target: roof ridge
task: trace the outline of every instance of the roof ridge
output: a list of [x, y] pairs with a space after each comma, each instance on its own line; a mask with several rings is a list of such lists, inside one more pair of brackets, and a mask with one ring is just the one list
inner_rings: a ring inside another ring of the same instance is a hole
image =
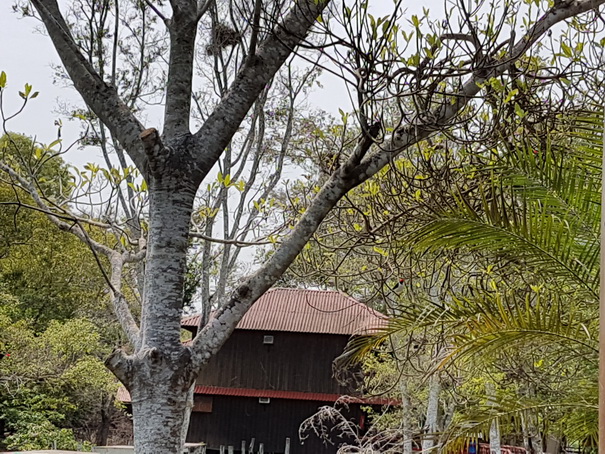
[[[308, 289], [291, 287], [274, 287], [265, 292], [244, 316], [238, 324], [236, 329], [262, 330], [353, 335], [372, 331], [386, 324], [387, 316], [363, 302], [339, 290]], [[199, 321], [200, 314], [194, 314], [183, 318], [183, 323], [187, 326], [195, 326]]]
[[273, 287], [266, 291], [266, 293], [267, 293], [271, 291], [277, 290], [281, 290], [302, 291], [321, 292], [338, 293], [343, 293], [339, 290], [319, 289], [300, 288], [290, 287]]

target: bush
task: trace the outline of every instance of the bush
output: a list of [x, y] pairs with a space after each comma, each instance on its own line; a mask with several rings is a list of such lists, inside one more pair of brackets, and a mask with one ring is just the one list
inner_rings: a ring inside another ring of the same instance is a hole
[[5, 439], [8, 449], [27, 450], [47, 449], [56, 444], [56, 449], [63, 450], [78, 450], [91, 451], [91, 446], [89, 442], [79, 443], [75, 439], [73, 431], [70, 429], [58, 428], [49, 421], [45, 419], [40, 419], [42, 420], [19, 423], [14, 426], [14, 432]]

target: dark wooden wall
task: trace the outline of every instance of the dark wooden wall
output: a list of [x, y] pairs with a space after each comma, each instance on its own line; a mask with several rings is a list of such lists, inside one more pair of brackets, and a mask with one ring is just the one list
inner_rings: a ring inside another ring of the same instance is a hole
[[[242, 440], [246, 441], [248, 446], [253, 437], [257, 451], [259, 443], [264, 443], [265, 453], [283, 453], [287, 436], [291, 441], [290, 454], [331, 454], [337, 452], [337, 445], [325, 445], [312, 433], [301, 445], [297, 429], [305, 419], [315, 413], [319, 407], [326, 404], [320, 402], [273, 399], [267, 404], [258, 403], [258, 398], [222, 396], [212, 396], [212, 413], [192, 412], [187, 442], [205, 442], [212, 449], [218, 449], [220, 445], [233, 445], [236, 451], [240, 450]], [[350, 405], [348, 417], [358, 421], [361, 414], [358, 405]]]
[[[348, 340], [348, 336], [339, 335], [284, 332], [271, 332], [247, 330], [236, 330], [221, 349], [203, 369], [197, 383], [201, 385], [244, 388], [342, 394], [350, 393], [354, 391], [340, 386], [332, 376], [332, 361], [341, 354]], [[271, 335], [275, 338], [273, 345], [263, 345], [263, 335]]]

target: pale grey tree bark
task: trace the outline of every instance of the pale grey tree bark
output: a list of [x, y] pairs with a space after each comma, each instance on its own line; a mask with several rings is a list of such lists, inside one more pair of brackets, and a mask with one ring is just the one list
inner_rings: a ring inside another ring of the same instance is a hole
[[422, 452], [430, 452], [435, 446], [435, 441], [438, 436], [439, 428], [439, 401], [441, 390], [441, 383], [438, 371], [430, 377], [428, 381], [428, 396], [426, 412], [426, 419], [424, 427], [424, 437], [422, 441]]
[[527, 424], [527, 415], [523, 414], [521, 414], [521, 425], [523, 441], [523, 446], [526, 450], [527, 452], [531, 452], [531, 447], [529, 434]]
[[[226, 93], [197, 131], [191, 132], [191, 96], [197, 25], [212, 1], [170, 0], [171, 16], [164, 19], [170, 39], [163, 133], [145, 127], [109, 82], [102, 78], [77, 47], [57, 0], [31, 0], [45, 27], [74, 85], [86, 103], [119, 142], [146, 180], [149, 188], [149, 216], [145, 276], [141, 318], [138, 326], [120, 292], [117, 279], [113, 282], [116, 313], [133, 346], [131, 354], [118, 349], [107, 361], [107, 365], [130, 391], [134, 413], [135, 449], [137, 453], [180, 453], [189, 390], [203, 366], [222, 346], [251, 305], [275, 283], [300, 252], [324, 218], [347, 192], [374, 175], [400, 153], [449, 124], [489, 79], [502, 74], [554, 25], [567, 18], [600, 6], [605, 0], [576, 0], [557, 4], [542, 17], [499, 58], [487, 58], [474, 68], [466, 80], [438, 110], [417, 116], [417, 121], [399, 128], [376, 149], [372, 150], [373, 138], [366, 134], [351, 155], [333, 172], [291, 232], [266, 262], [221, 301], [218, 312], [202, 329], [190, 345], [182, 345], [179, 337], [185, 267], [191, 217], [197, 189], [224, 152], [245, 117], [268, 83], [308, 33], [317, 18], [328, 5], [328, 0], [301, 0], [292, 4], [259, 40], [254, 39], [246, 59]], [[104, 251], [116, 260], [115, 273], [131, 257]]]
[[413, 450], [413, 435], [414, 435], [411, 418], [411, 401], [408, 390], [405, 377], [400, 377], [399, 390], [401, 398], [401, 429], [403, 438], [402, 443], [402, 454], [412, 454]]
[[533, 412], [529, 412], [526, 416], [525, 420], [529, 441], [530, 450], [535, 454], [543, 454], [543, 444], [542, 435], [538, 425], [538, 415]]
[[[501, 436], [498, 417], [491, 422], [489, 433], [489, 438], [490, 454], [501, 454]], [[496, 405], [496, 393], [495, 386], [492, 382], [487, 382], [485, 386], [487, 398], [488, 400], [487, 404], [492, 406]]]
[[184, 414], [183, 423], [181, 429], [181, 445], [185, 444], [189, 427], [190, 418], [193, 410], [195, 395], [195, 383], [193, 383], [188, 391], [187, 396], [186, 409]]
[[501, 454], [501, 436], [499, 428], [499, 424], [497, 420], [496, 420], [491, 423], [489, 434], [490, 443], [489, 441], [490, 450], [490, 454]]

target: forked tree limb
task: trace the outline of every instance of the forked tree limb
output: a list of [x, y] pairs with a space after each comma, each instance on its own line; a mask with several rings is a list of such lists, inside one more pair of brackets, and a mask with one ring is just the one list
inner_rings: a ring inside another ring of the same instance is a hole
[[130, 109], [120, 98], [115, 88], [104, 81], [82, 54], [71, 34], [56, 0], [32, 0], [32, 3], [40, 16], [66, 70], [78, 91], [86, 103], [118, 139], [143, 175], [146, 176], [147, 159], [138, 135], [145, 129], [134, 115]]
[[262, 91], [289, 57], [293, 54], [295, 48], [302, 42], [317, 19], [330, 2], [329, 0], [302, 0], [295, 3], [290, 10], [269, 36], [259, 44], [254, 57], [241, 68], [229, 90], [202, 126], [193, 136], [195, 149], [204, 151], [193, 158], [203, 177], [205, 176], [218, 160], [252, 106]]

